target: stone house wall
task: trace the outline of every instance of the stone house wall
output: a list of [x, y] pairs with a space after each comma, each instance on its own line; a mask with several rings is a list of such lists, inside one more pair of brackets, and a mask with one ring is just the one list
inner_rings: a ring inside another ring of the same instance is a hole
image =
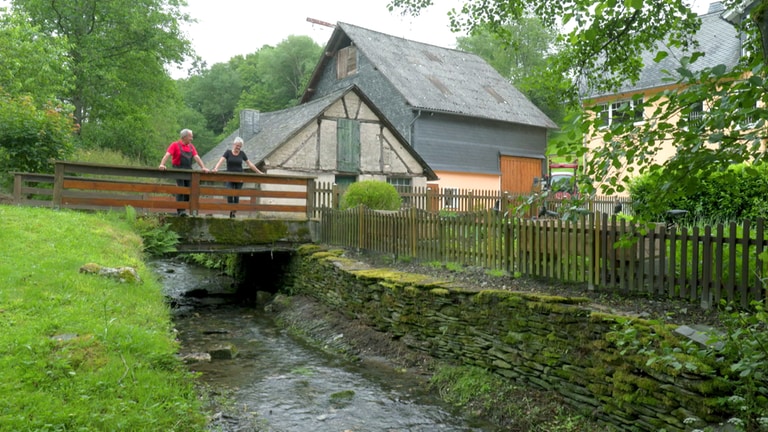
[[[673, 332], [675, 326], [595, 312], [585, 306], [586, 299], [556, 297], [495, 290], [476, 290], [459, 287], [424, 276], [371, 268], [340, 256], [342, 251], [325, 250], [315, 244], [300, 247], [292, 263], [287, 289], [292, 293], [308, 295], [353, 317], [362, 317], [379, 330], [399, 338], [412, 348], [442, 360], [485, 368], [521, 384], [558, 392], [575, 408], [621, 430], [665, 431], [686, 431], [729, 419], [717, 400], [733, 394], [732, 384], [716, 369], [724, 365], [706, 364], [684, 353], [688, 341]], [[650, 357], [642, 353], [652, 347], [670, 354], [666, 361], [647, 362]]]

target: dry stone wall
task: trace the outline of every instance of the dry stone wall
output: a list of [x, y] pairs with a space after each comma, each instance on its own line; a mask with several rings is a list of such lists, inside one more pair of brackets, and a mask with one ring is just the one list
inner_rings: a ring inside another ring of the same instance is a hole
[[[621, 430], [658, 431], [685, 431], [720, 422], [729, 417], [719, 409], [718, 399], [732, 394], [731, 383], [718, 373], [718, 365], [705, 363], [685, 354], [688, 341], [675, 334], [673, 326], [593, 312], [585, 307], [586, 299], [535, 295], [495, 290], [474, 290], [424, 276], [371, 268], [340, 256], [342, 251], [324, 250], [315, 244], [301, 247], [292, 265], [290, 291], [311, 296], [354, 317], [362, 317], [378, 329], [401, 339], [411, 347], [440, 359], [489, 369], [518, 383], [559, 392], [577, 409]], [[658, 352], [670, 353], [659, 361]], [[649, 362], [651, 350], [658, 361]]]

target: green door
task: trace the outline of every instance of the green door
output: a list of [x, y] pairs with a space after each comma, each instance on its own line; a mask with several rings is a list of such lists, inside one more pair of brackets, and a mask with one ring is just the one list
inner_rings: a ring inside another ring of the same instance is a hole
[[339, 119], [337, 122], [337, 170], [340, 172], [351, 172], [358, 173], [360, 169], [360, 125], [358, 121], [346, 119]]

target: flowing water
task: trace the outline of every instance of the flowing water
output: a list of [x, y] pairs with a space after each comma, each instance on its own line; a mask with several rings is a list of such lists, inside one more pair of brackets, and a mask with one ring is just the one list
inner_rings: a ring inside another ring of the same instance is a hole
[[170, 260], [153, 262], [174, 309], [174, 321], [182, 346], [182, 354], [217, 352], [216, 348], [233, 347], [237, 354], [232, 358], [215, 358], [190, 364], [191, 369], [200, 373], [200, 379], [216, 392], [227, 395], [232, 404], [213, 417], [211, 429], [220, 431], [321, 432], [364, 432], [492, 431], [491, 426], [472, 423], [451, 411], [424, 391], [423, 382], [396, 371], [384, 363], [367, 362], [356, 363], [324, 353], [293, 338], [275, 324], [261, 306], [247, 305], [230, 294], [233, 290], [231, 280], [212, 271]]

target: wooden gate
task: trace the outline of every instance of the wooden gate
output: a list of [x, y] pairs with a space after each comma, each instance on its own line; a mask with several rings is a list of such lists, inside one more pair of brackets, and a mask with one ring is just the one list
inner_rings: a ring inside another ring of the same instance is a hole
[[534, 178], [542, 178], [542, 159], [519, 157], [500, 155], [501, 179], [501, 190], [505, 192], [514, 194], [529, 193], [532, 191]]

